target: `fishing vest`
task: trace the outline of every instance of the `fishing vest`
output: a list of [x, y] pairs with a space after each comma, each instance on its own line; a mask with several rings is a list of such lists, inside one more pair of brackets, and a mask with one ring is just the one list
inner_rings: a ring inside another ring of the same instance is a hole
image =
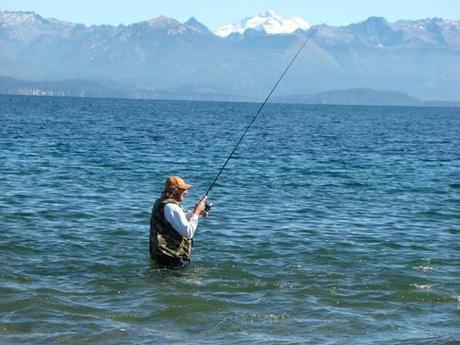
[[179, 202], [173, 199], [162, 199], [160, 198], [154, 203], [151, 216], [150, 227], [150, 254], [152, 258], [162, 258], [181, 259], [185, 261], [190, 261], [192, 245], [192, 240], [184, 237], [176, 231], [168, 221], [164, 218], [164, 208], [169, 202], [180, 206]]

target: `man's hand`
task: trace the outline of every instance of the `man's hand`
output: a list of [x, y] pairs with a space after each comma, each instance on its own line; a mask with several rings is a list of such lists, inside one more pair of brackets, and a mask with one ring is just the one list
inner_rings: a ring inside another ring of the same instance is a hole
[[208, 196], [204, 196], [195, 206], [194, 210], [194, 214], [198, 216], [203, 215], [203, 217], [205, 212], [207, 217], [207, 213], [208, 212], [204, 211], [206, 203], [207, 197]]

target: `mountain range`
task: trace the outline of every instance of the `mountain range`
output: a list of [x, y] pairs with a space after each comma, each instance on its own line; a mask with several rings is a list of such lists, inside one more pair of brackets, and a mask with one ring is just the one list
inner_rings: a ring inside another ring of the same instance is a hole
[[275, 93], [279, 98], [316, 94], [330, 90], [353, 89], [395, 90], [421, 99], [455, 101], [460, 101], [460, 21], [447, 20], [436, 18], [411, 21], [403, 20], [391, 23], [380, 17], [371, 17], [364, 21], [340, 27], [321, 25], [305, 28], [298, 27], [294, 32], [270, 33], [265, 24], [276, 19], [281, 25], [285, 22], [271, 10], [257, 17], [265, 19], [253, 28], [245, 28], [250, 18], [226, 36], [214, 33], [193, 17], [183, 23], [164, 16], [129, 25], [111, 26], [107, 25], [91, 26], [44, 18], [33, 12], [0, 11], [0, 77], [0, 93], [2, 80], [11, 87], [18, 80], [30, 83], [62, 83], [73, 81], [73, 86], [90, 85], [92, 90], [98, 89], [117, 95], [132, 97], [162, 97], [168, 95], [172, 97], [202, 99], [259, 100], [265, 96], [295, 52], [309, 34], [315, 29], [312, 38]]

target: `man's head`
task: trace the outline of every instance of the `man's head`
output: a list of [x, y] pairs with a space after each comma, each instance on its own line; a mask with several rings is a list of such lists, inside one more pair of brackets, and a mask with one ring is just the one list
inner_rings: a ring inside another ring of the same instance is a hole
[[192, 186], [186, 183], [185, 182], [181, 177], [177, 176], [169, 176], [166, 180], [164, 190], [164, 194], [169, 198], [175, 199], [176, 201], [181, 202], [183, 201], [187, 193], [188, 189], [190, 189]]

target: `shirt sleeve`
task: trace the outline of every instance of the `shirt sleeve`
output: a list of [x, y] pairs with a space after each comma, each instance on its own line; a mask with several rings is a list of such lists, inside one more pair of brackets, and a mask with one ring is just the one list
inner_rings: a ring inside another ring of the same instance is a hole
[[198, 224], [198, 216], [190, 214], [185, 214], [181, 207], [177, 205], [172, 203], [167, 203], [164, 208], [164, 214], [165, 218], [179, 234], [188, 239], [193, 238], [195, 232]]

